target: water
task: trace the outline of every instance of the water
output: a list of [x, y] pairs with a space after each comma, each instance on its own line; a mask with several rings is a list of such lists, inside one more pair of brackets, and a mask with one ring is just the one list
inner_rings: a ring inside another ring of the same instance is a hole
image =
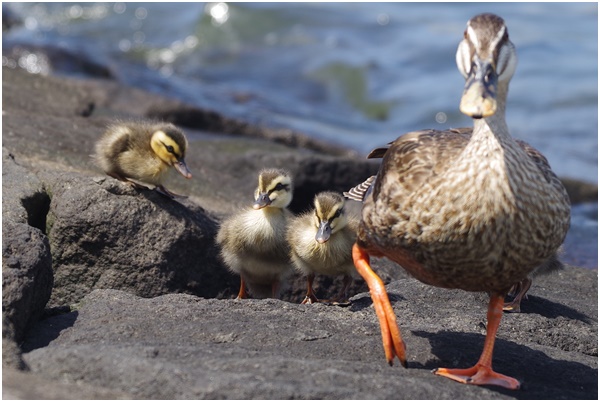
[[[511, 39], [517, 48], [519, 62], [509, 93], [507, 119], [513, 136], [525, 140], [543, 152], [558, 175], [598, 183], [598, 22], [597, 3], [171, 3], [4, 3], [7, 8], [23, 18], [25, 24], [3, 35], [3, 46], [19, 43], [62, 46], [110, 68], [118, 80], [256, 123], [293, 128], [318, 138], [347, 146], [364, 154], [410, 130], [469, 126], [472, 122], [457, 110], [464, 80], [456, 69], [454, 55], [468, 19], [479, 12], [496, 12], [506, 20]], [[3, 64], [19, 64], [33, 72], [45, 73], [48, 69], [41, 59], [3, 60]], [[596, 214], [573, 212], [596, 228], [593, 255], [597, 245], [597, 203]]]

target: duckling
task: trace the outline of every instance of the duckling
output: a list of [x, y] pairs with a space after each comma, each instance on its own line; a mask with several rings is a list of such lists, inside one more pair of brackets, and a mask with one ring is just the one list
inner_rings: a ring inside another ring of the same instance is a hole
[[358, 220], [347, 216], [344, 209], [345, 201], [342, 196], [334, 192], [320, 192], [314, 199], [314, 210], [293, 219], [288, 227], [287, 238], [291, 251], [291, 259], [297, 270], [307, 276], [307, 294], [301, 304], [311, 304], [319, 301], [314, 292], [312, 286], [316, 274], [333, 275], [344, 275], [343, 287], [339, 295], [333, 301], [340, 304], [349, 304], [347, 297], [347, 291], [356, 272], [352, 258], [352, 247], [356, 239]]
[[169, 123], [147, 122], [118, 122], [109, 126], [104, 134], [95, 145], [95, 159], [98, 165], [110, 176], [130, 184], [136, 188], [146, 189], [148, 188], [131, 180], [135, 180], [154, 185], [156, 190], [167, 197], [174, 198], [177, 194], [170, 192], [162, 184], [166, 175], [169, 171], [169, 167], [173, 167], [182, 175], [189, 180], [192, 176], [184, 160], [188, 144], [186, 137], [181, 130]]
[[293, 194], [292, 179], [289, 173], [280, 169], [264, 169], [259, 172], [258, 183], [254, 197], [255, 201], [252, 207], [228, 218], [222, 223], [217, 236], [217, 242], [221, 248], [221, 255], [225, 263], [231, 271], [240, 275], [240, 288], [237, 299], [247, 298], [246, 285], [253, 297], [262, 298], [270, 297], [279, 298], [281, 282], [286, 279], [292, 268], [289, 258], [289, 252], [286, 240], [286, 232], [287, 224], [292, 215], [287, 209], [292, 199]]

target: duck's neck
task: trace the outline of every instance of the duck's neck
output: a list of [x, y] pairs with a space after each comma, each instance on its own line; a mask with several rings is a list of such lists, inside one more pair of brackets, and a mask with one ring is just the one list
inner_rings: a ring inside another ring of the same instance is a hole
[[498, 84], [497, 101], [497, 108], [495, 113], [491, 116], [479, 119], [473, 119], [474, 125], [473, 134], [472, 138], [474, 142], [478, 142], [482, 141], [488, 143], [490, 146], [495, 143], [501, 146], [515, 143], [510, 135], [505, 116], [506, 100], [508, 89], [508, 84]]

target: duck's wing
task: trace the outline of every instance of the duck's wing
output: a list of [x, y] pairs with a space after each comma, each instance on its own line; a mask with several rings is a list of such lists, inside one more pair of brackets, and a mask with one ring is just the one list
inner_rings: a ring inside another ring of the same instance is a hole
[[347, 199], [363, 202], [370, 193], [371, 192], [377, 176], [371, 176], [363, 182], [347, 191], [342, 193]]
[[[434, 171], [433, 167], [439, 164], [438, 160], [442, 153], [448, 160], [452, 160], [452, 155], [459, 151], [466, 145], [472, 133], [472, 128], [458, 128], [441, 131], [437, 130], [424, 130], [407, 133], [382, 147], [376, 148], [368, 154], [367, 159], [383, 158], [392, 147], [395, 154], [393, 164], [402, 171], [412, 170], [414, 175], [422, 180], [430, 173]], [[372, 176], [343, 194], [349, 199], [364, 202], [368, 196], [373, 190], [377, 182], [377, 178], [386, 167], [382, 166], [378, 175]], [[448, 152], [452, 149], [456, 152]]]
[[[405, 134], [392, 143], [382, 155], [384, 159], [377, 177], [384, 177], [388, 180], [393, 180], [407, 192], [412, 192], [417, 189], [430, 177], [443, 173], [451, 166], [455, 159], [462, 151], [470, 139], [472, 132], [472, 127], [446, 130], [424, 130], [412, 132]], [[381, 185], [381, 180], [376, 180], [373, 189], [377, 194]], [[372, 154], [379, 154], [383, 151], [377, 151]]]
[[548, 161], [542, 153], [526, 142], [521, 140], [515, 140], [519, 145], [527, 154], [530, 158], [540, 170], [547, 181], [557, 188], [562, 188], [566, 197], [568, 197], [565, 189], [564, 191], [564, 186], [560, 180], [552, 170]]

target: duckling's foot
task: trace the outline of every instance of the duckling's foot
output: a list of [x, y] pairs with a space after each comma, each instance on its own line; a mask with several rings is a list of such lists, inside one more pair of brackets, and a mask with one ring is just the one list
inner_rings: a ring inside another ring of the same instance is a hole
[[513, 286], [512, 293], [516, 294], [515, 295], [512, 301], [504, 304], [502, 309], [507, 312], [521, 312], [520, 308], [520, 304], [523, 299], [527, 299], [527, 292], [530, 288], [532, 284], [532, 280], [529, 278], [525, 278], [525, 279]]
[[155, 190], [162, 195], [163, 195], [171, 199], [173, 199], [176, 197], [183, 198], [187, 198], [187, 196], [181, 195], [170, 191], [165, 188], [164, 186], [160, 185], [156, 187], [155, 186]]
[[347, 307], [351, 305], [351, 301], [347, 300], [339, 299], [329, 299], [327, 300], [319, 300], [320, 303], [323, 303], [329, 305], [343, 307]]
[[141, 184], [130, 181], [127, 181], [128, 184], [135, 189], [140, 190], [149, 190], [151, 189]]
[[113, 173], [108, 173], [108, 175], [114, 178], [127, 184], [133, 188], [139, 190], [149, 190], [151, 189], [141, 184], [128, 179], [126, 177]]
[[514, 378], [497, 373], [490, 367], [479, 363], [472, 367], [465, 369], [455, 369], [439, 368], [432, 371], [437, 375], [443, 376], [462, 383], [474, 385], [494, 385], [515, 390], [520, 388], [520, 382]]
[[300, 304], [311, 304], [320, 302], [319, 298], [318, 300], [313, 294], [312, 296], [307, 294], [304, 299]]
[[240, 300], [248, 298], [248, 295], [246, 291], [246, 287], [245, 282], [243, 278], [241, 278], [240, 283], [240, 288], [236, 300]]
[[307, 293], [304, 299], [301, 303], [302, 304], [311, 304], [319, 302], [319, 300], [316, 296], [313, 290], [312, 285], [315, 277], [315, 273], [311, 273], [307, 275]]

